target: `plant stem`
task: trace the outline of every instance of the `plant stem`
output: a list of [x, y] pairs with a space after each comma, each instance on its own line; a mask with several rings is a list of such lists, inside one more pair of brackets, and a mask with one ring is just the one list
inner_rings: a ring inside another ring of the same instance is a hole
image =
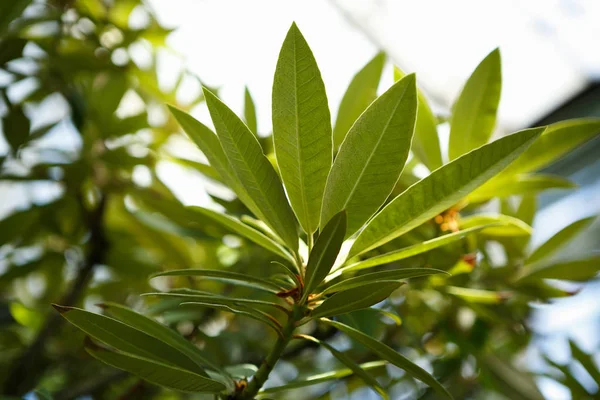
[[246, 400], [254, 399], [256, 395], [263, 386], [278, 360], [280, 359], [287, 345], [292, 338], [296, 326], [296, 322], [302, 318], [304, 314], [304, 308], [296, 305], [290, 314], [287, 322], [283, 329], [283, 334], [277, 340], [275, 344], [248, 385], [244, 390], [234, 397], [235, 399]]

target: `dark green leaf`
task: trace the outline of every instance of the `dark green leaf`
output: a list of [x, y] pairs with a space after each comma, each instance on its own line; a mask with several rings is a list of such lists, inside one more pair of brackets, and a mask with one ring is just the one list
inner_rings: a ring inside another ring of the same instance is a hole
[[560, 262], [549, 264], [542, 264], [543, 261], [532, 265], [524, 269], [524, 270], [518, 278], [519, 281], [528, 281], [540, 279], [554, 279], [576, 281], [585, 281], [595, 277], [600, 269], [600, 257], [597, 256], [584, 259]]
[[488, 142], [495, 126], [497, 110], [500, 98], [502, 82], [501, 69], [501, 59], [499, 49], [495, 49], [480, 63], [466, 83], [454, 106], [450, 123], [449, 158], [452, 160]]
[[146, 293], [141, 296], [153, 296], [167, 298], [176, 298], [181, 299], [182, 303], [204, 303], [208, 305], [216, 305], [235, 306], [239, 304], [244, 305], [269, 307], [278, 309], [287, 313], [287, 309], [279, 304], [266, 301], [243, 298], [237, 298], [220, 296], [208, 294], [196, 294], [176, 293], [172, 292], [166, 293], [160, 293], [156, 292], [154, 293]]
[[305, 273], [305, 289], [304, 298], [311, 294], [318, 285], [325, 279], [335, 262], [344, 239], [346, 228], [346, 215], [343, 210], [332, 218], [327, 224], [317, 239], [313, 248], [310, 254]]
[[594, 356], [586, 353], [580, 348], [571, 340], [569, 340], [570, 349], [572, 358], [578, 361], [584, 368], [593, 379], [596, 384], [600, 386], [600, 370], [596, 364], [594, 360]]
[[407, 159], [414, 130], [417, 104], [416, 97], [415, 75], [409, 75], [395, 84], [387, 91], [370, 105], [351, 128], [341, 146], [328, 177], [323, 202], [320, 225], [321, 229], [337, 213], [343, 209], [347, 212], [347, 237], [356, 232], [381, 206], [394, 188]]
[[380, 52], [355, 75], [349, 85], [344, 95], [340, 104], [333, 132], [334, 149], [338, 149], [352, 126], [365, 109], [377, 98], [377, 91], [381, 77], [386, 58], [384, 53]]
[[22, 107], [17, 105], [11, 107], [7, 115], [4, 116], [2, 120], [2, 125], [4, 136], [13, 152], [15, 152], [24, 144], [29, 140], [30, 122], [23, 110]]
[[446, 398], [452, 399], [452, 395], [432, 376], [426, 371], [388, 346], [373, 338], [351, 327], [344, 324], [326, 319], [320, 320], [342, 331], [350, 337], [368, 348], [380, 357], [402, 369], [415, 378], [420, 380], [434, 389], [441, 395]]
[[327, 287], [322, 292], [323, 294], [332, 293], [340, 291], [344, 291], [352, 288], [359, 287], [366, 284], [374, 283], [384, 281], [395, 281], [412, 278], [432, 275], [437, 274], [445, 274], [449, 275], [447, 272], [431, 268], [405, 268], [403, 269], [380, 271], [345, 279], [344, 274], [341, 275], [342, 281]]
[[350, 257], [375, 248], [409, 231], [454, 205], [467, 194], [501, 171], [532, 144], [545, 128], [538, 128], [525, 130], [505, 137], [466, 154], [459, 158], [435, 171], [430, 175], [410, 187], [392, 201], [371, 220], [358, 236], [350, 252]]
[[273, 136], [276, 157], [291, 204], [299, 221], [306, 233], [311, 234], [318, 228], [324, 189], [327, 178], [332, 162], [332, 142], [331, 121], [325, 89], [316, 61], [306, 41], [294, 23], [289, 30], [280, 52], [273, 85]]
[[0, 37], [4, 37], [8, 30], [8, 26], [14, 19], [18, 18], [32, 1], [33, 0], [11, 0], [9, 1], [3, 1], [0, 5]]
[[322, 304], [313, 310], [311, 314], [311, 318], [317, 318], [338, 315], [361, 309], [367, 308], [384, 300], [390, 296], [402, 283], [388, 280], [365, 284], [358, 287], [354, 287], [347, 290], [338, 292], [325, 300]]

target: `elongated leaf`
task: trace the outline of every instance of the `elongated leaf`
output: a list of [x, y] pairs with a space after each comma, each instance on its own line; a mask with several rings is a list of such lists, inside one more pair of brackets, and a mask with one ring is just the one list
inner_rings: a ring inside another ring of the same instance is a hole
[[468, 288], [452, 286], [447, 286], [445, 289], [446, 292], [459, 298], [469, 303], [488, 304], [497, 304], [501, 302], [506, 298], [507, 294], [499, 292], [479, 289]]
[[499, 103], [502, 83], [501, 68], [501, 59], [499, 49], [495, 49], [480, 63], [466, 83], [454, 106], [450, 123], [449, 153], [450, 161], [488, 142], [495, 126], [497, 109]]
[[473, 227], [480, 227], [488, 225], [481, 230], [481, 234], [488, 236], [502, 237], [521, 236], [527, 236], [532, 234], [532, 228], [524, 222], [516, 218], [501, 214], [479, 214], [460, 219], [459, 224], [461, 229], [469, 229]]
[[[405, 268], [401, 269], [375, 272], [354, 277], [345, 279], [324, 289], [322, 292], [324, 294], [347, 290], [367, 284], [375, 283], [383, 281], [395, 281], [405, 279], [432, 275], [437, 274], [445, 274], [449, 275], [447, 272], [431, 268]], [[344, 278], [343, 273], [340, 277]]]
[[590, 258], [547, 264], [538, 263], [528, 268], [519, 276], [518, 280], [523, 281], [528, 281], [540, 279], [555, 279], [575, 281], [585, 281], [595, 277], [600, 270], [600, 257], [590, 257]]
[[53, 305], [56, 310], [68, 321], [93, 338], [110, 346], [120, 351], [179, 367], [206, 377], [204, 370], [185, 354], [180, 352], [166, 343], [146, 333], [115, 319], [76, 308]]
[[0, 37], [4, 36], [8, 31], [9, 24], [15, 19], [18, 18], [32, 1], [33, 0], [13, 0], [4, 2], [0, 6]]
[[583, 143], [600, 133], [600, 119], [589, 118], [585, 119], [576, 119], [559, 122], [548, 126], [546, 130], [534, 144], [526, 151], [511, 165], [497, 179], [511, 179], [510, 177], [517, 173], [523, 173], [538, 170], [550, 164]]
[[250, 131], [258, 137], [257, 123], [257, 119], [255, 105], [251, 95], [247, 87], [246, 86], [244, 94], [245, 94], [244, 99], [244, 120], [246, 124]]
[[377, 91], [381, 77], [386, 58], [385, 53], [379, 53], [354, 76], [347, 89], [343, 97], [339, 107], [333, 132], [334, 149], [338, 149], [352, 126], [365, 109], [377, 98]]
[[305, 298], [314, 291], [315, 288], [325, 279], [335, 262], [343, 242], [346, 231], [346, 215], [343, 210], [332, 218], [322, 231], [317, 239], [309, 257], [306, 269], [305, 278]]
[[509, 180], [491, 180], [467, 196], [467, 200], [471, 202], [483, 202], [495, 198], [500, 198], [517, 195], [531, 194], [550, 189], [566, 189], [575, 188], [577, 185], [567, 179], [558, 176], [543, 174], [537, 174], [535, 175], [518, 175]]
[[232, 231], [242, 236], [275, 254], [287, 260], [294, 262], [293, 258], [280, 244], [253, 228], [232, 217], [206, 208], [193, 206], [192, 209], [212, 219]]
[[208, 89], [204, 88], [204, 92], [209, 110], [224, 151], [235, 173], [243, 186], [260, 211], [259, 217], [271, 227], [294, 252], [298, 247], [298, 237], [295, 224], [295, 217], [288, 203], [280, 180], [273, 167], [263, 153], [260, 145], [256, 138], [233, 112], [213, 94]]
[[235, 282], [242, 285], [273, 293], [277, 293], [284, 290], [276, 284], [268, 280], [241, 273], [230, 271], [217, 270], [199, 269], [182, 269], [180, 270], [174, 270], [166, 271], [154, 274], [152, 278], [163, 276], [191, 276], [200, 277], [208, 279], [220, 280], [230, 282]]
[[[411, 150], [430, 171], [437, 169], [443, 164], [440, 145], [437, 130], [437, 126], [438, 122], [430, 107], [424, 94], [419, 90], [417, 90], [418, 98], [418, 107], [415, 130]], [[397, 81], [407, 75], [397, 67], [394, 67], [394, 81]]]
[[326, 349], [337, 359], [351, 370], [356, 375], [362, 379], [365, 383], [371, 387], [384, 399], [389, 399], [389, 397], [385, 391], [374, 378], [365, 371], [348, 356], [327, 343], [307, 335], [301, 335], [300, 337], [304, 339], [318, 344]]
[[105, 363], [114, 367], [131, 373], [147, 381], [167, 388], [185, 392], [200, 392], [217, 393], [225, 390], [225, 385], [219, 382], [193, 372], [164, 364], [154, 360], [133, 355], [117, 353], [99, 348], [95, 348], [87, 347], [87, 352], [95, 358]]
[[476, 226], [453, 233], [444, 235], [433, 239], [404, 248], [377, 256], [369, 258], [341, 268], [339, 271], [344, 272], [355, 271], [394, 262], [427, 252], [462, 239], [468, 234], [480, 230], [489, 225], [483, 225], [479, 226]]
[[[348, 368], [349, 369], [344, 369], [336, 370], [320, 374], [310, 376], [298, 381], [288, 383], [284, 385], [280, 386], [263, 389], [258, 393], [262, 394], [277, 393], [283, 391], [309, 386], [330, 381], [344, 378], [353, 375], [354, 371]], [[357, 365], [364, 371], [381, 369], [388, 363], [385, 361], [373, 361]]]
[[394, 188], [407, 159], [413, 134], [416, 116], [416, 96], [415, 75], [409, 75], [395, 84], [374, 102], [369, 107], [359, 118], [349, 131], [334, 162], [326, 184], [320, 223], [321, 229], [338, 211], [347, 210], [347, 238], [354, 233], [371, 217], [384, 202]]
[[173, 350], [186, 356], [196, 363], [200, 367], [208, 366], [216, 371], [223, 372], [222, 369], [208, 359], [204, 357], [201, 351], [189, 341], [175, 331], [166, 326], [161, 324], [154, 320], [116, 303], [108, 302], [100, 305], [115, 318], [127, 325], [145, 333], [165, 343], [173, 348]]
[[555, 253], [563, 247], [579, 233], [590, 225], [595, 218], [596, 217], [589, 217], [574, 222], [561, 230], [541, 245], [527, 258], [526, 263], [534, 263], [550, 256]]
[[170, 293], [163, 293], [154, 292], [141, 295], [143, 296], [153, 296], [167, 298], [180, 298], [184, 302], [190, 303], [191, 302], [219, 305], [234, 306], [238, 304], [246, 305], [265, 306], [275, 308], [287, 312], [287, 309], [279, 304], [271, 302], [259, 300], [243, 298], [236, 298], [213, 295], [190, 294], [169, 292]]
[[207, 158], [211, 166], [216, 170], [223, 180], [237, 195], [244, 204], [254, 213], [260, 217], [260, 211], [243, 186], [233, 170], [225, 154], [217, 136], [206, 126], [188, 114], [174, 107], [169, 106], [169, 110], [189, 137], [199, 148]]
[[441, 395], [446, 398], [452, 399], [452, 395], [432, 376], [426, 371], [388, 346], [365, 334], [351, 327], [344, 324], [326, 319], [321, 319], [321, 321], [336, 328], [371, 350], [380, 357], [404, 370], [413, 377], [420, 380], [434, 389]]
[[221, 175], [211, 166], [201, 162], [186, 159], [178, 158], [172, 158], [173, 161], [182, 165], [188, 167], [213, 180], [221, 183], [225, 183]]
[[294, 22], [289, 30], [280, 52], [273, 85], [273, 136], [276, 157], [287, 192], [294, 211], [303, 229], [310, 234], [318, 228], [324, 189], [333, 158], [331, 120], [324, 84], [312, 51]]
[[380, 281], [374, 283], [366, 284], [343, 291], [337, 293], [327, 299], [311, 313], [311, 318], [317, 318], [342, 314], [361, 309], [367, 308], [384, 300], [403, 283], [395, 281]]
[[600, 386], [600, 370], [594, 361], [594, 356], [586, 353], [580, 348], [571, 340], [569, 340], [572, 358], [578, 361], [585, 369], [593, 379], [596, 383], [596, 384]]
[[499, 172], [530, 146], [533, 141], [543, 132], [544, 128], [525, 130], [502, 138], [466, 154], [450, 163], [443, 166], [425, 178], [410, 187], [391, 202], [372, 219], [358, 236], [350, 252], [349, 257], [365, 252], [381, 245], [405, 233], [427, 221], [453, 205], [470, 192]]

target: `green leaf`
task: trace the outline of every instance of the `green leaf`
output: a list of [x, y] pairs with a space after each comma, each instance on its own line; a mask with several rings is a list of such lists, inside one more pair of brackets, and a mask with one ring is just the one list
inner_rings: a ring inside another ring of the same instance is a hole
[[196, 161], [180, 158], [174, 158], [169, 160], [171, 160], [177, 163], [190, 168], [198, 172], [208, 178], [221, 183], [225, 183], [222, 177], [212, 166]]
[[511, 179], [512, 175], [519, 173], [523, 173], [538, 170], [550, 164], [583, 143], [600, 133], [600, 119], [589, 118], [587, 119], [576, 119], [559, 122], [548, 126], [546, 130], [534, 144], [526, 151], [497, 178], [499, 179]]
[[596, 383], [596, 384], [600, 386], [600, 370], [596, 364], [592, 355], [586, 353], [580, 348], [571, 340], [569, 340], [572, 358], [578, 361], [584, 368], [593, 379]]
[[294, 262], [294, 258], [279, 244], [270, 238], [253, 228], [230, 216], [208, 209], [201, 207], [193, 206], [192, 209], [210, 218], [223, 226], [260, 246], [285, 259]]
[[[437, 126], [438, 122], [430, 107], [424, 94], [419, 90], [417, 90], [418, 98], [418, 107], [415, 130], [411, 150], [428, 169], [432, 171], [438, 168], [443, 164], [440, 145], [437, 130]], [[407, 75], [397, 67], [394, 67], [394, 81], [397, 81]]]
[[166, 293], [153, 292], [142, 294], [142, 296], [153, 296], [165, 298], [179, 298], [185, 303], [204, 303], [208, 305], [223, 305], [233, 307], [240, 304], [242, 305], [261, 306], [275, 308], [284, 312], [288, 311], [287, 309], [279, 304], [267, 301], [244, 298], [237, 298], [213, 295], [209, 294], [197, 294], [175, 293], [172, 292]]
[[366, 259], [347, 266], [343, 267], [337, 271], [342, 273], [360, 270], [394, 262], [427, 252], [462, 239], [468, 234], [482, 229], [488, 225], [475, 226], [456, 232], [448, 234], [426, 241], [394, 251]]
[[30, 122], [23, 110], [22, 107], [17, 105], [18, 106], [12, 106], [9, 111], [2, 119], [2, 125], [4, 136], [14, 154], [24, 143], [28, 142], [30, 130]]
[[554, 279], [576, 281], [584, 282], [596, 276], [600, 268], [600, 257], [597, 256], [583, 259], [546, 264], [543, 264], [539, 262], [526, 268], [516, 280], [523, 281], [529, 281], [541, 279]]
[[127, 325], [145, 333], [172, 347], [174, 351], [186, 356], [201, 367], [207, 366], [219, 372], [223, 372], [223, 370], [212, 362], [203, 356], [202, 352], [188, 340], [175, 331], [163, 325], [152, 319], [121, 305], [110, 302], [101, 304], [101, 307], [109, 313], [115, 318]]
[[0, 37], [4, 37], [8, 30], [8, 27], [11, 22], [17, 18], [20, 17], [23, 12], [32, 1], [33, 0], [12, 0], [0, 3]]
[[414, 130], [417, 109], [415, 78], [414, 74], [408, 76], [396, 83], [387, 91], [370, 105], [351, 128], [341, 146], [328, 177], [324, 197], [320, 223], [321, 228], [337, 213], [344, 209], [347, 213], [347, 238], [357, 231], [381, 206], [394, 188], [407, 159]]
[[501, 59], [499, 49], [495, 49], [480, 63], [466, 83], [454, 106], [450, 122], [449, 157], [452, 160], [488, 142], [495, 126], [497, 109], [499, 103], [502, 83], [501, 68]]
[[164, 364], [154, 360], [133, 355], [112, 352], [104, 349], [87, 347], [87, 352], [95, 358], [107, 364], [119, 369], [124, 370], [152, 383], [171, 389], [187, 392], [202, 392], [217, 393], [223, 391], [225, 388], [224, 384], [193, 372]]
[[333, 158], [331, 120], [324, 84], [312, 51], [294, 22], [289, 30], [281, 49], [274, 78], [272, 107], [273, 121], [273, 138], [276, 157], [291, 204], [299, 221], [306, 233], [311, 234], [318, 228], [324, 189]]
[[249, 130], [258, 137], [257, 123], [257, 119], [255, 105], [251, 95], [247, 87], [246, 86], [244, 94], [245, 94], [244, 99], [244, 120]]
[[219, 174], [223, 180], [237, 195], [244, 204], [254, 213], [260, 217], [260, 211], [245, 189], [236, 175], [225, 154], [217, 136], [207, 127], [188, 114], [169, 105], [169, 109], [182, 128], [190, 138], [200, 149], [207, 158], [210, 164]]
[[[405, 268], [403, 269], [389, 270], [370, 273], [346, 279], [327, 287], [321, 292], [324, 294], [333, 293], [359, 287], [363, 285], [385, 281], [396, 281], [404, 279], [426, 276], [437, 274], [444, 274], [449, 275], [446, 271], [430, 268]], [[343, 273], [340, 277], [345, 278]]]
[[157, 273], [151, 276], [151, 278], [166, 276], [193, 276], [216, 280], [231, 282], [235, 282], [246, 286], [273, 293], [277, 293], [284, 290], [276, 284], [268, 280], [255, 277], [251, 275], [230, 271], [203, 269], [181, 269], [179, 270], [173, 270]]
[[[353, 375], [354, 371], [348, 368], [349, 369], [344, 369], [336, 370], [320, 374], [310, 376], [298, 381], [288, 383], [284, 385], [275, 387], [267, 388], [260, 391], [259, 394], [277, 393], [283, 391], [314, 385], [330, 381], [344, 378]], [[364, 371], [380, 369], [386, 365], [387, 361], [373, 361], [357, 365]]]
[[459, 225], [461, 229], [469, 229], [473, 227], [481, 227], [487, 225], [489, 225], [481, 230], [481, 234], [487, 236], [500, 237], [523, 236], [531, 235], [532, 231], [532, 228], [524, 222], [516, 218], [501, 214], [479, 214], [459, 219]]
[[325, 279], [335, 262], [343, 242], [346, 230], [346, 215], [343, 210], [330, 220], [318, 237], [310, 254], [306, 268], [305, 277], [305, 287], [304, 298], [311, 294], [318, 285]]
[[386, 360], [392, 364], [404, 370], [413, 377], [420, 380], [434, 389], [441, 395], [446, 398], [452, 399], [452, 395], [432, 376], [426, 371], [388, 346], [373, 338], [351, 327], [344, 324], [326, 319], [321, 319], [322, 322], [332, 326], [348, 335], [351, 338], [355, 340], [371, 350], [380, 357]]
[[185, 353], [180, 352], [166, 343], [146, 333], [115, 319], [76, 308], [61, 306], [53, 304], [54, 308], [69, 322], [80, 329], [93, 338], [123, 352], [179, 367], [193, 372], [202, 376], [207, 376], [203, 369]]
[[550, 189], [570, 189], [578, 186], [569, 180], [559, 176], [544, 174], [537, 174], [533, 175], [518, 175], [513, 177], [509, 180], [498, 180], [492, 179], [467, 196], [467, 201], [475, 203], [488, 201], [493, 198], [500, 198], [517, 195], [531, 194]]
[[466, 154], [440, 168], [407, 189], [381, 210], [366, 226], [357, 237], [350, 252], [349, 257], [368, 251], [392, 240], [409, 231], [454, 205], [468, 193], [475, 189], [504, 168], [531, 145], [545, 128], [538, 128], [525, 130], [502, 138]]
[[578, 234], [589, 226], [596, 217], [594, 216], [576, 221], [561, 230], [541, 245], [527, 258], [526, 263], [529, 264], [534, 263], [550, 256], [558, 251], [570, 241]]
[[300, 338], [316, 343], [325, 348], [337, 359], [351, 370], [356, 375], [362, 379], [365, 383], [371, 387], [384, 399], [390, 399], [386, 392], [372, 376], [365, 371], [347, 355], [339, 351], [327, 343], [307, 335], [299, 335]]
[[502, 302], [506, 298], [506, 294], [500, 292], [478, 289], [460, 287], [452, 286], [448, 286], [444, 288], [447, 293], [457, 297], [469, 303], [486, 304], [497, 304]]
[[381, 77], [386, 58], [385, 53], [380, 52], [355, 75], [349, 85], [343, 97], [339, 107], [333, 132], [334, 149], [337, 150], [345, 138], [351, 127], [363, 112], [377, 97], [377, 91]]
[[328, 298], [319, 306], [312, 311], [311, 318], [317, 318], [342, 314], [361, 309], [367, 308], [384, 300], [390, 296], [402, 283], [394, 281], [378, 281], [378, 282], [366, 284], [343, 291], [341, 291]]
[[288, 203], [282, 186], [278, 176], [273, 167], [263, 153], [260, 145], [256, 138], [233, 112], [213, 94], [208, 89], [204, 88], [204, 92], [209, 110], [224, 151], [236, 175], [254, 203], [260, 211], [259, 217], [271, 227], [285, 242], [294, 252], [298, 250], [298, 236], [296, 228], [294, 215]]

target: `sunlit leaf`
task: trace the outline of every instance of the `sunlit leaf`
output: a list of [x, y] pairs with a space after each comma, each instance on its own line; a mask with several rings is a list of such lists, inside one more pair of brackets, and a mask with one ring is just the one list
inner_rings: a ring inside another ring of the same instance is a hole
[[362, 275], [345, 279], [344, 274], [341, 274], [341, 281], [325, 288], [322, 292], [324, 294], [347, 290], [367, 284], [386, 281], [394, 281], [438, 274], [448, 274], [447, 272], [431, 268], [404, 268], [402, 269], [388, 270], [375, 272]]
[[260, 145], [256, 138], [233, 112], [213, 94], [208, 89], [204, 88], [204, 92], [209, 110], [223, 149], [236, 175], [260, 212], [258, 216], [280, 235], [287, 245], [295, 252], [298, 247], [298, 236], [296, 228], [294, 215], [288, 203], [280, 180], [273, 167], [263, 153]]
[[475, 150], [445, 165], [412, 186], [393, 200], [378, 213], [366, 226], [358, 236], [350, 252], [349, 258], [379, 246], [407, 232], [457, 203], [460, 199], [506, 167], [520, 154], [527, 149], [536, 138], [543, 132], [544, 128], [525, 130], [505, 137]]
[[532, 228], [524, 222], [516, 218], [501, 214], [478, 214], [472, 216], [461, 218], [459, 222], [460, 229], [470, 229], [474, 227], [484, 227], [479, 233], [487, 236], [498, 237], [525, 236], [531, 235], [532, 231]]
[[256, 110], [254, 102], [250, 93], [246, 86], [244, 94], [244, 121], [252, 133], [258, 136]]
[[385, 53], [379, 53], [354, 76], [347, 89], [343, 97], [339, 107], [333, 132], [334, 149], [338, 149], [352, 126], [365, 109], [377, 98], [377, 91], [381, 77], [386, 58]]
[[574, 222], [561, 230], [541, 245], [527, 258], [526, 263], [530, 264], [551, 256], [567, 244], [578, 234], [589, 226], [595, 219], [595, 217], [589, 217]]
[[273, 85], [273, 137], [276, 157], [291, 204], [301, 225], [307, 233], [312, 234], [318, 227], [325, 184], [332, 162], [332, 140], [331, 121], [325, 89], [318, 67], [311, 50], [294, 22], [289, 30], [280, 52]]
[[441, 395], [446, 398], [452, 399], [452, 395], [432, 376], [426, 371], [388, 346], [373, 338], [351, 327], [344, 324], [326, 319], [321, 319], [321, 321], [336, 328], [363, 345], [368, 348], [383, 359], [406, 371], [410, 375], [428, 385]]
[[351, 128], [340, 148], [329, 175], [326, 184], [320, 223], [321, 229], [338, 211], [345, 210], [347, 214], [347, 237], [357, 231], [381, 206], [394, 188], [407, 159], [414, 130], [416, 115], [416, 96], [415, 75], [409, 75], [395, 84], [387, 91], [370, 105]]
[[499, 292], [487, 290], [468, 288], [452, 286], [447, 286], [444, 290], [448, 293], [461, 299], [469, 303], [490, 304], [497, 304], [501, 302], [506, 298], [507, 294]]
[[452, 160], [488, 142], [493, 131], [496, 121], [496, 114], [499, 102], [502, 82], [500, 49], [495, 49], [480, 63], [466, 83], [453, 108], [450, 124], [449, 157]]

